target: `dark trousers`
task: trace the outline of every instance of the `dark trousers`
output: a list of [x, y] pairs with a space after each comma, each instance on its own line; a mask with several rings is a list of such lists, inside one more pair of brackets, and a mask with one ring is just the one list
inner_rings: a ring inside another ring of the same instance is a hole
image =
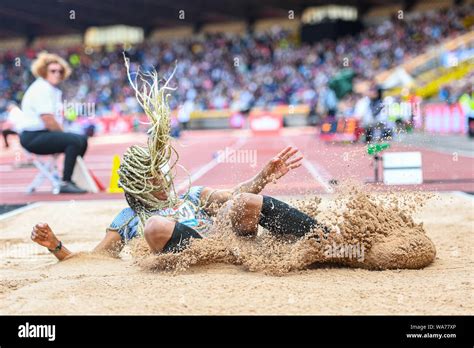
[[71, 181], [71, 179], [76, 161], [77, 156], [84, 156], [88, 146], [87, 137], [82, 135], [71, 133], [56, 131], [51, 131], [46, 130], [42, 131], [25, 131], [20, 134], [20, 142], [23, 147], [30, 152], [36, 154], [43, 155], [61, 153], [65, 153], [63, 176], [63, 181]]
[[8, 140], [8, 136], [11, 135], [17, 134], [18, 133], [10, 129], [4, 129], [3, 131], [2, 129], [2, 134], [4, 141], [5, 147], [8, 148], [9, 146]]

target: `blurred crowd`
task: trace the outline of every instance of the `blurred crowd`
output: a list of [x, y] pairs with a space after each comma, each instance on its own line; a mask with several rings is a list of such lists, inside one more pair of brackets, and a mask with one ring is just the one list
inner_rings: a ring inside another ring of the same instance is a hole
[[[265, 33], [240, 36], [227, 34], [202, 35], [170, 42], [149, 42], [125, 49], [135, 71], [139, 65], [146, 70], [155, 68], [162, 76], [169, 76], [177, 61], [176, 75], [171, 84], [178, 88], [172, 97], [173, 108], [188, 102], [195, 109], [212, 109], [231, 108], [237, 110], [245, 110], [255, 106], [308, 103], [313, 107], [319, 103], [329, 110], [335, 105], [335, 96], [327, 86], [330, 79], [346, 65], [352, 69], [358, 78], [371, 79], [376, 73], [402, 63], [405, 59], [422, 53], [428, 46], [437, 44], [443, 39], [459, 35], [469, 30], [463, 24], [463, 17], [474, 10], [472, 4], [466, 6], [407, 15], [402, 20], [395, 16], [379, 25], [368, 27], [356, 35], [344, 37], [336, 41], [327, 40], [311, 44], [301, 43], [288, 32], [277, 28]], [[62, 85], [65, 100], [83, 103], [94, 103], [97, 116], [111, 113], [128, 114], [140, 111], [126, 77], [121, 47], [94, 49], [86, 47], [74, 47], [61, 50], [51, 50], [66, 58], [74, 69], [71, 78]], [[5, 52], [0, 55], [0, 110], [6, 107], [8, 101], [20, 101], [24, 92], [33, 79], [28, 67], [38, 52], [30, 48], [20, 52]]]
[[470, 71], [470, 72], [463, 77], [464, 78], [457, 79], [448, 84], [443, 85], [440, 89], [437, 97], [439, 100], [448, 104], [452, 104], [455, 103], [461, 99], [465, 93], [467, 93], [472, 87], [474, 83], [474, 71]]

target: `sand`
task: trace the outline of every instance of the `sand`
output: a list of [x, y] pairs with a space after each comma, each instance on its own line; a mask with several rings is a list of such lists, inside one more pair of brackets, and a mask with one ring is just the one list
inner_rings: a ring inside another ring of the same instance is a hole
[[[163, 257], [149, 256], [138, 260], [125, 251], [120, 259], [83, 253], [60, 263], [43, 248], [29, 241], [31, 226], [36, 222], [47, 221], [62, 240], [72, 251], [91, 250], [102, 237], [106, 227], [113, 217], [126, 203], [118, 201], [47, 203], [0, 222], [0, 314], [473, 314], [473, 234], [472, 198], [454, 194], [442, 193], [427, 201], [414, 194], [412, 201], [405, 199], [399, 212], [394, 215], [389, 196], [376, 194], [375, 199], [386, 204], [383, 209], [376, 203], [354, 193], [349, 199], [326, 196], [319, 200], [306, 197], [305, 202], [314, 201], [313, 205], [294, 204], [331, 225], [336, 231], [333, 238], [315, 238], [294, 242], [275, 240], [264, 233], [255, 240], [237, 239], [224, 249], [219, 238], [214, 241], [200, 241], [191, 247], [184, 257], [168, 256], [165, 263]], [[352, 244], [366, 247], [362, 259], [360, 252], [352, 258], [340, 257], [333, 245]], [[362, 221], [356, 211], [361, 212], [362, 203], [364, 215]], [[412, 210], [421, 203], [425, 205], [417, 211]], [[340, 208], [352, 204], [352, 210]], [[395, 269], [398, 267], [418, 268], [422, 269]], [[161, 272], [164, 264], [170, 270]]]
[[[432, 263], [436, 255], [436, 248], [427, 235], [422, 223], [416, 223], [411, 216], [416, 209], [423, 206], [434, 195], [419, 192], [415, 193], [398, 192], [390, 194], [371, 194], [356, 186], [347, 185], [330, 201], [330, 205], [322, 206], [321, 201], [318, 197], [308, 197], [298, 200], [289, 200], [289, 202], [317, 220], [323, 222], [326, 228], [318, 228], [301, 239], [276, 237], [267, 231], [261, 228], [256, 238], [243, 238], [236, 235], [230, 223], [229, 211], [223, 207], [217, 215], [208, 238], [193, 241], [190, 247], [178, 254], [153, 254], [144, 239], [136, 239], [132, 245], [132, 254], [142, 268], [149, 270], [181, 272], [194, 265], [204, 265], [218, 263], [241, 265], [248, 271], [255, 271], [271, 275], [282, 275], [292, 271], [304, 269], [311, 265], [334, 265], [382, 270], [391, 269], [417, 269], [425, 267]], [[242, 211], [238, 207], [237, 214]]]

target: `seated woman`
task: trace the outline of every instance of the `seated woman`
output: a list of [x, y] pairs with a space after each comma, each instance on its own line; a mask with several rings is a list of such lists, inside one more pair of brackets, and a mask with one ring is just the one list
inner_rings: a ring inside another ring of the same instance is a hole
[[63, 103], [61, 90], [57, 86], [71, 75], [71, 69], [68, 63], [58, 55], [42, 52], [32, 64], [32, 73], [37, 78], [26, 91], [22, 101], [22, 110], [24, 115], [19, 131], [21, 145], [29, 152], [40, 155], [64, 153], [64, 164], [62, 182], [60, 188], [60, 193], [68, 193], [79, 194], [88, 192], [79, 187], [71, 180], [77, 157], [84, 156], [88, 146], [87, 136], [66, 132], [64, 132], [62, 124]]
[[[178, 252], [187, 246], [191, 239], [206, 237], [212, 222], [211, 217], [216, 215], [218, 208], [224, 204], [236, 233], [247, 236], [257, 234], [258, 224], [275, 234], [287, 234], [302, 236], [320, 226], [327, 232], [327, 228], [305, 214], [283, 202], [271, 197], [259, 194], [267, 184], [280, 178], [301, 165], [302, 156], [295, 157], [298, 150], [291, 147], [286, 148], [268, 162], [256, 176], [228, 190], [215, 190], [209, 187], [197, 186], [191, 187], [187, 195], [182, 195], [176, 200], [172, 199], [173, 193], [164, 189], [147, 191], [145, 187], [162, 186], [166, 178], [162, 176], [140, 183], [138, 177], [144, 172], [140, 170], [140, 154], [144, 156], [141, 160], [147, 161], [146, 151], [139, 152], [144, 149], [133, 145], [124, 155], [124, 160], [119, 170], [120, 180], [130, 207], [122, 210], [109, 226], [103, 239], [95, 248], [95, 252], [106, 252], [116, 255], [130, 239], [143, 236], [153, 252]], [[58, 239], [46, 222], [34, 225], [31, 236], [32, 240], [49, 249], [60, 261], [73, 254]], [[170, 201], [176, 203], [170, 206], [163, 205]], [[138, 186], [132, 186], [132, 182]]]

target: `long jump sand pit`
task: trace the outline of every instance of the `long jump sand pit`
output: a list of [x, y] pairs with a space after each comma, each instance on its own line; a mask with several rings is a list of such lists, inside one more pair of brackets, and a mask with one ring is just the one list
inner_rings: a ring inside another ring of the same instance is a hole
[[[38, 222], [47, 222], [67, 247], [73, 251], [91, 250], [103, 236], [105, 229], [118, 211], [125, 206], [125, 202], [115, 201], [45, 203], [16, 215], [0, 221], [0, 314], [255, 314], [473, 314], [473, 200], [469, 197], [452, 193], [441, 193], [430, 199], [413, 217], [417, 223], [422, 222], [426, 234], [436, 247], [436, 256], [433, 262], [423, 269], [406, 269], [374, 270], [326, 265], [317, 265], [276, 275], [261, 271], [250, 271], [243, 265], [216, 263], [194, 266], [179, 272], [151, 271], [137, 265], [132, 256], [125, 251], [119, 259], [98, 255], [83, 253], [60, 263], [44, 248], [36, 245], [29, 239], [32, 225]], [[331, 197], [323, 197], [320, 206], [322, 220], [325, 209], [331, 208]]]

